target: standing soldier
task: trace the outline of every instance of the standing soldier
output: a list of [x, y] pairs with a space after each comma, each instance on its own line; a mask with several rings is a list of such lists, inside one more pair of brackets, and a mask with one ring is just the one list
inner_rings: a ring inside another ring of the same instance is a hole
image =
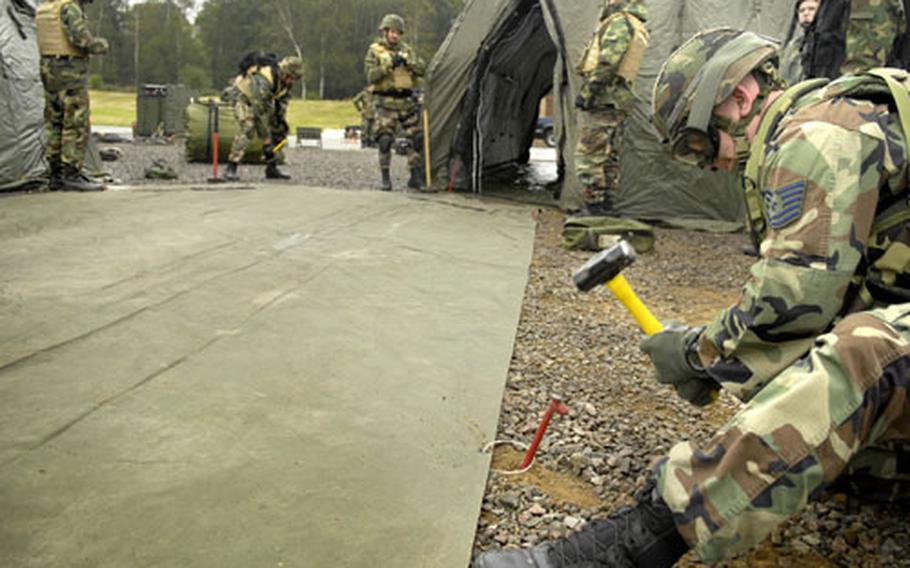
[[383, 16], [380, 25], [381, 37], [369, 47], [365, 59], [365, 68], [368, 84], [374, 95], [375, 115], [375, 138], [378, 146], [380, 167], [382, 176], [381, 189], [390, 192], [392, 188], [390, 173], [391, 153], [399, 124], [411, 143], [407, 154], [410, 171], [408, 187], [421, 191], [426, 190], [421, 173], [420, 155], [418, 149], [421, 145], [420, 104], [415, 95], [421, 78], [425, 73], [425, 63], [410, 46], [400, 39], [405, 30], [404, 19], [394, 13]]
[[274, 150], [287, 139], [289, 128], [286, 117], [291, 91], [295, 81], [301, 79], [303, 68], [302, 58], [289, 55], [276, 64], [267, 62], [249, 61], [249, 65], [242, 65], [241, 74], [236, 77], [231, 88], [234, 101], [234, 109], [239, 128], [237, 136], [233, 140], [225, 178], [232, 181], [239, 180], [238, 166], [253, 136], [258, 134], [263, 144], [263, 153], [266, 163], [265, 175], [267, 179], [290, 179], [290, 176], [280, 171], [277, 166], [281, 153]]
[[906, 17], [903, 0], [824, 0], [819, 6], [815, 19], [806, 32], [806, 46], [804, 50], [802, 64], [807, 78], [821, 77], [834, 78], [847, 73], [857, 73], [871, 68], [889, 65], [899, 67], [905, 66], [906, 62], [900, 60], [899, 40], [906, 32]]
[[795, 17], [791, 24], [788, 35], [783, 44], [780, 57], [780, 71], [782, 76], [787, 83], [792, 85], [797, 83], [803, 79], [802, 52], [806, 41], [806, 33], [813, 22], [819, 5], [818, 0], [798, 0], [795, 7]]
[[600, 24], [576, 68], [582, 78], [580, 92], [574, 103], [579, 111], [579, 137], [575, 157], [576, 175], [584, 191], [585, 213], [595, 215], [608, 213], [612, 206], [611, 191], [618, 191], [620, 170], [618, 151], [623, 120], [635, 101], [633, 86], [646, 50], [649, 36], [644, 23], [647, 18], [647, 10], [642, 0], [605, 0]]
[[99, 191], [104, 189], [103, 185], [91, 182], [81, 174], [90, 134], [90, 104], [87, 86], [89, 55], [106, 53], [109, 45], [105, 39], [93, 37], [89, 31], [82, 6], [92, 0], [45, 0], [38, 8], [36, 18], [39, 47], [41, 56], [40, 71], [45, 93], [45, 123], [47, 139], [47, 157], [49, 165], [49, 189], [54, 190]]
[[374, 132], [375, 114], [375, 106], [373, 100], [373, 94], [370, 88], [365, 88], [355, 96], [352, 102], [357, 110], [361, 115], [361, 129], [360, 138], [362, 147], [372, 147], [375, 142]]

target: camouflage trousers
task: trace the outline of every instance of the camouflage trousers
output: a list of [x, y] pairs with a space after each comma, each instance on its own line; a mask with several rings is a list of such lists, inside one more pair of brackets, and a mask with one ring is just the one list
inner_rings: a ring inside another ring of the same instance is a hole
[[774, 528], [804, 508], [809, 500], [818, 497], [828, 486], [846, 474], [863, 473], [894, 479], [910, 479], [910, 413], [910, 304], [901, 304], [882, 309], [852, 314], [840, 322], [831, 332], [819, 338], [811, 351], [772, 380], [701, 449], [688, 442], [678, 444], [655, 466], [659, 491], [674, 514], [679, 532], [706, 562], [714, 562], [734, 556], [760, 543]]
[[595, 112], [579, 111], [579, 137], [575, 154], [575, 166], [577, 178], [583, 189], [583, 197], [586, 204], [604, 203], [607, 191], [617, 191], [619, 187], [620, 169], [618, 149], [622, 134], [622, 126], [626, 113], [616, 109]]
[[42, 76], [45, 86], [45, 110], [44, 114], [47, 145], [46, 153], [49, 164], [54, 168], [62, 164], [80, 171], [84, 162], [90, 134], [90, 103], [88, 91], [84, 84], [71, 85], [66, 88], [55, 88], [54, 81], [45, 77], [45, 67], [42, 65]]
[[238, 132], [232, 143], [231, 150], [228, 158], [230, 162], [240, 163], [253, 137], [258, 135], [265, 145], [270, 135], [269, 117], [257, 115], [252, 105], [242, 94], [234, 103], [234, 112], [238, 126]]
[[[420, 108], [416, 101], [410, 98], [391, 98], [377, 95], [375, 107], [374, 136], [377, 141], [384, 136], [390, 136], [394, 140], [399, 127], [410, 142], [407, 154], [408, 165], [412, 169], [419, 168], [421, 164], [422, 134]], [[391, 149], [385, 151], [380, 144], [379, 155], [379, 162], [382, 169], [388, 168], [391, 163]]]

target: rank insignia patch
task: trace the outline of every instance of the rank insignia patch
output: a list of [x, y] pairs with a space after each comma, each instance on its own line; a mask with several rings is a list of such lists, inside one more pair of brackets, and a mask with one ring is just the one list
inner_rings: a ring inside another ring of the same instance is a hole
[[806, 181], [801, 181], [776, 189], [767, 189], [762, 191], [763, 202], [768, 223], [773, 230], [783, 228], [799, 218], [802, 212], [802, 206], [806, 188]]

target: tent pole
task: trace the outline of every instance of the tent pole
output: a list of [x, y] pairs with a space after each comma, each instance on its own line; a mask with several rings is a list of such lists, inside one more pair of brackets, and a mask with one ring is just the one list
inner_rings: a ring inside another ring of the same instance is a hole
[[428, 109], [424, 105], [422, 112], [423, 131], [425, 179], [428, 188], [432, 187], [431, 159], [430, 148], [429, 116]]

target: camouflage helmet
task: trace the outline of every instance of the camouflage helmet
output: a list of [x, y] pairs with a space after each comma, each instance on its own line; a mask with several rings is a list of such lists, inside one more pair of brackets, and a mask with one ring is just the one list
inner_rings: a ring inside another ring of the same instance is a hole
[[303, 71], [303, 62], [301, 58], [297, 56], [286, 56], [279, 62], [278, 66], [281, 71], [291, 76], [296, 80], [298, 80], [302, 77]]
[[669, 145], [674, 159], [699, 165], [713, 162], [718, 150], [718, 138], [716, 128], [711, 124], [714, 107], [729, 97], [737, 85], [749, 74], [777, 59], [779, 45], [774, 39], [754, 33], [730, 28], [717, 28], [698, 33], [673, 52], [660, 70], [652, 92], [651, 120], [665, 144]]
[[403, 18], [396, 14], [386, 14], [381, 20], [379, 30], [394, 29], [401, 33], [405, 33], [405, 23]]

